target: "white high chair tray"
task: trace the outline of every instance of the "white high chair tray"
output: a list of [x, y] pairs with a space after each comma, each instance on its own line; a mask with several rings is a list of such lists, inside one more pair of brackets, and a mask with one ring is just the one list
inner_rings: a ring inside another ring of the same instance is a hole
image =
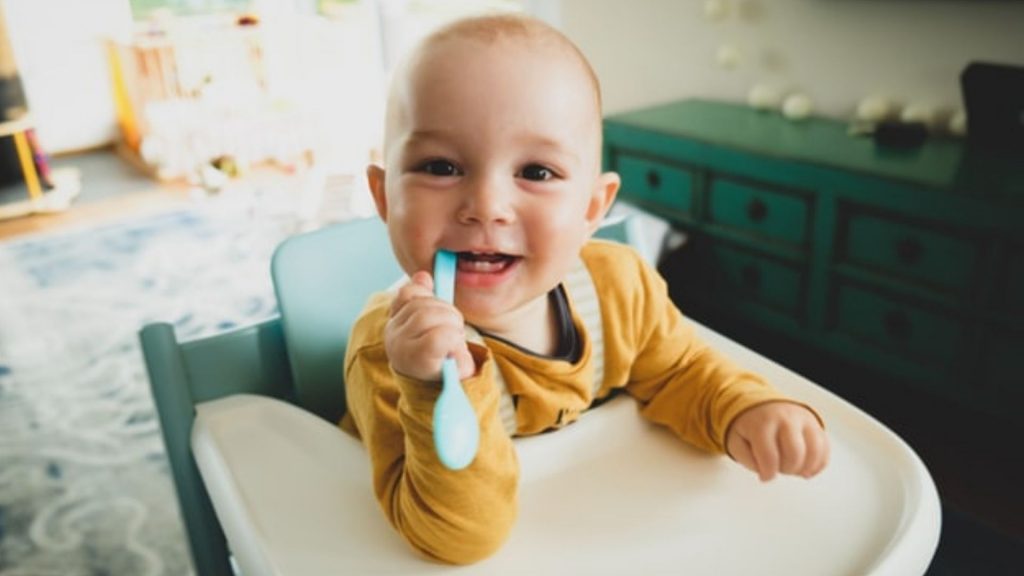
[[940, 526], [939, 500], [933, 482], [919, 458], [901, 439], [869, 416], [824, 389], [707, 329], [699, 330], [703, 338], [737, 362], [763, 374], [785, 393], [813, 404], [826, 420], [832, 445], [830, 466], [814, 480], [786, 477], [765, 484], [729, 458], [706, 455], [639, 417], [634, 400], [624, 395], [587, 414], [576, 423], [556, 433], [516, 440], [521, 468], [520, 517], [506, 545], [491, 558], [470, 567], [440, 566], [416, 555], [388, 525], [372, 494], [369, 460], [360, 443], [327, 422], [292, 405], [265, 397], [235, 396], [200, 405], [191, 441], [196, 459], [238, 565], [245, 576], [300, 576], [324, 574], [430, 574], [457, 571], [461, 574], [643, 574], [684, 573], [694, 575], [923, 575], [937, 546]]

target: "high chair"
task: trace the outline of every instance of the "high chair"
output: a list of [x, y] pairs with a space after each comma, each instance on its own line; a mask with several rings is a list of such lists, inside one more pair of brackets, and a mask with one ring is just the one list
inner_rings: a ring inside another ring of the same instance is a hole
[[[342, 367], [348, 330], [369, 294], [386, 288], [401, 276], [382, 224], [374, 219], [339, 224], [288, 239], [276, 250], [271, 267], [281, 316], [254, 325], [195, 340], [178, 342], [171, 324], [149, 324], [141, 332], [142, 346], [193, 559], [199, 576], [232, 574], [233, 566], [246, 576], [312, 576], [332, 574], [399, 574], [624, 573], [876, 575], [923, 575], [937, 547], [941, 511], [935, 486], [920, 459], [900, 438], [868, 415], [819, 386], [700, 325], [699, 335], [740, 364], [765, 375], [783, 392], [816, 406], [827, 422], [833, 452], [829, 468], [812, 480], [785, 477], [766, 484], [730, 459], [701, 453], [640, 418], [633, 400], [623, 396], [609, 402], [559, 432], [516, 440], [521, 469], [519, 520], [508, 541], [494, 556], [468, 568], [435, 564], [416, 555], [388, 525], [373, 496], [369, 459], [360, 443], [335, 425], [344, 409]], [[598, 234], [629, 243], [636, 238], [629, 218], [602, 229]]]

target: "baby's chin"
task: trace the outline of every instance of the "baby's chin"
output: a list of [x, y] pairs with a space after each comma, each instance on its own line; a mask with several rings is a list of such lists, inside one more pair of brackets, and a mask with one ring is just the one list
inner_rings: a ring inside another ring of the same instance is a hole
[[488, 332], [505, 331], [510, 322], [504, 319], [514, 315], [510, 314], [511, 310], [507, 307], [474, 301], [474, 299], [464, 297], [460, 298], [457, 294], [456, 299], [456, 306], [462, 314], [466, 323]]
[[487, 295], [477, 298], [465, 293], [460, 295], [457, 290], [456, 305], [462, 314], [466, 323], [486, 332], [498, 335], [520, 331], [523, 325], [536, 324], [539, 328], [547, 316], [548, 291], [522, 300], [512, 301], [503, 300]]

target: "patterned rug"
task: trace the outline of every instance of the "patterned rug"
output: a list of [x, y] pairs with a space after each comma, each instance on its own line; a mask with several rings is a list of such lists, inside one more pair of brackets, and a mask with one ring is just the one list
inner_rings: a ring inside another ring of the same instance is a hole
[[192, 570], [136, 333], [148, 321], [172, 321], [180, 338], [190, 338], [262, 319], [277, 312], [269, 276], [269, 256], [281, 239], [296, 231], [296, 220], [210, 202], [205, 206], [149, 215], [94, 229], [35, 237], [0, 244], [0, 576], [185, 575]]

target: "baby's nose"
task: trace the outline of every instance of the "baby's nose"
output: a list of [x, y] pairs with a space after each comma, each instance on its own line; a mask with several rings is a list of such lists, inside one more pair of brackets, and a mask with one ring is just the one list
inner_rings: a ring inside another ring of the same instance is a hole
[[508, 184], [501, 182], [496, 179], [481, 179], [469, 183], [460, 208], [459, 217], [460, 221], [467, 223], [480, 223], [487, 224], [498, 223], [505, 224], [514, 221], [513, 194]]

